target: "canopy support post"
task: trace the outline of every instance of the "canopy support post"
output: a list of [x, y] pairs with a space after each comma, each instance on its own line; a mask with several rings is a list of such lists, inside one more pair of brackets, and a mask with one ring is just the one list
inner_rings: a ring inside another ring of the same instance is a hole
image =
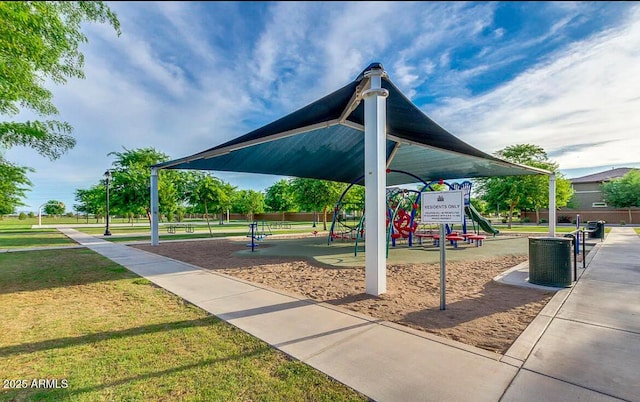
[[159, 224], [158, 220], [159, 212], [158, 184], [158, 168], [153, 167], [151, 168], [150, 189], [151, 215], [151, 246], [159, 246]]
[[365, 159], [365, 220], [366, 224], [365, 259], [365, 288], [367, 294], [377, 296], [386, 292], [386, 204], [385, 200], [386, 186], [386, 99], [388, 95], [388, 90], [382, 88], [382, 78], [384, 71], [380, 65], [366, 72], [364, 76], [370, 78], [370, 88], [363, 92], [364, 104], [364, 137]]
[[549, 177], [549, 237], [555, 237], [556, 227], [556, 180], [555, 173], [552, 172]]

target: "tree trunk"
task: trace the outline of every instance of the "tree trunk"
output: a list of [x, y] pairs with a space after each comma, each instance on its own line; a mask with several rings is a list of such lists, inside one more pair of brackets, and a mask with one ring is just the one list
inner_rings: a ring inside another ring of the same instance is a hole
[[631, 208], [628, 209], [629, 219], [629, 224], [630, 224], [634, 223], [632, 221], [632, 213]]
[[512, 205], [510, 205], [509, 210], [508, 225], [508, 229], [511, 229], [512, 227], [512, 221], [514, 206]]
[[323, 207], [323, 230], [326, 231], [327, 229], [327, 207]]
[[208, 213], [208, 209], [206, 199], [204, 200], [205, 214], [205, 215], [207, 223], [208, 228], [210, 233], [210, 237], [213, 237], [212, 230], [210, 224]]
[[535, 211], [536, 213], [536, 225], [539, 225], [540, 221], [539, 213], [539, 209], [537, 207]]

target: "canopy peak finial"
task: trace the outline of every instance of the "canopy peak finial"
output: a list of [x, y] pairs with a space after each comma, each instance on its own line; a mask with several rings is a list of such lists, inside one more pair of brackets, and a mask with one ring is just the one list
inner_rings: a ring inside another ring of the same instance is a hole
[[358, 81], [362, 80], [365, 76], [367, 72], [374, 70], [382, 70], [384, 73], [384, 68], [380, 62], [376, 62], [372, 63], [360, 73], [356, 80], [357, 81]]

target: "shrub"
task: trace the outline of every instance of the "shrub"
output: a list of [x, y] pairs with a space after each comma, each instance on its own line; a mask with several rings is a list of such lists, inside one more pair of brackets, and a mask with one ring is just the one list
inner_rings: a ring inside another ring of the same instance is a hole
[[625, 224], [626, 226], [626, 223], [623, 219], [621, 222], [620, 220], [620, 225], [624, 226]]
[[529, 217], [525, 217], [521, 219], [522, 223], [530, 223], [531, 221]]
[[24, 212], [20, 212], [19, 216], [18, 217], [19, 220], [26, 220], [27, 216]]
[[28, 215], [29, 218], [32, 218], [36, 215], [32, 212], [29, 212]]
[[548, 220], [543, 218], [544, 219], [540, 219], [539, 224], [543, 224], [548, 222]]
[[571, 217], [566, 215], [560, 215], [562, 216], [558, 216], [558, 223], [571, 223]]
[[506, 218], [502, 218], [501, 221], [503, 224], [506, 223], [507, 223], [507, 219]]

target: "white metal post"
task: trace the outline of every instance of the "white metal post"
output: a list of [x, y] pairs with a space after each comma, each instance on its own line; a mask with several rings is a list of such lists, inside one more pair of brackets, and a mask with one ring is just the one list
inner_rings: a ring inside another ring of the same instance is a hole
[[367, 294], [378, 296], [386, 291], [386, 204], [385, 200], [386, 192], [386, 98], [389, 92], [382, 88], [382, 77], [384, 70], [380, 68], [373, 68], [364, 74], [370, 78], [370, 86], [362, 95], [364, 99], [364, 114], [365, 174], [365, 214], [366, 230], [365, 253], [365, 289]]
[[555, 173], [551, 173], [549, 177], [549, 237], [555, 237], [556, 227], [556, 180]]
[[159, 219], [158, 221], [159, 213], [158, 184], [158, 168], [151, 168], [150, 190], [151, 206], [151, 246], [159, 246]]

